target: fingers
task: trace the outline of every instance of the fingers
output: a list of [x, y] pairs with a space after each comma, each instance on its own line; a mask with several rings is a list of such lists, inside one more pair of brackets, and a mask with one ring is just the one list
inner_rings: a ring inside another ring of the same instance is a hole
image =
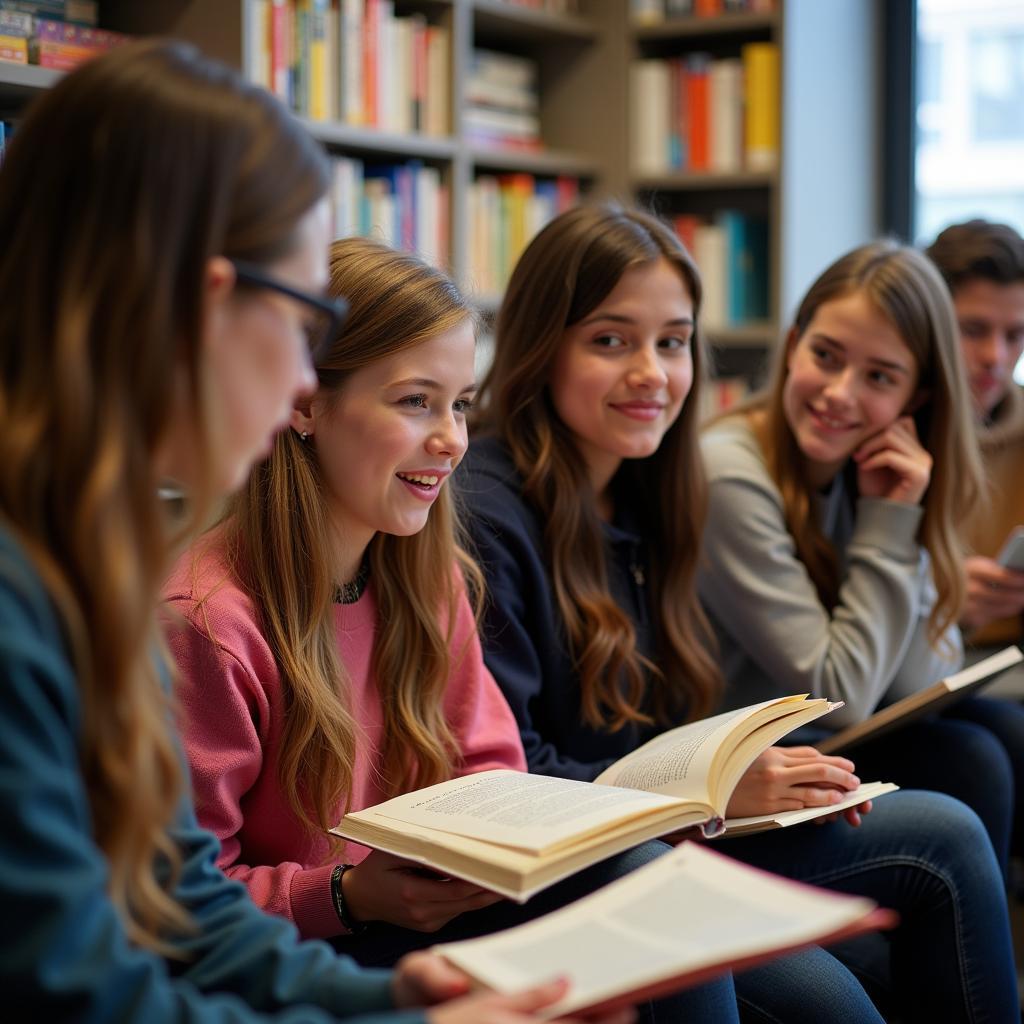
[[920, 443], [911, 417], [903, 417], [894, 422], [890, 426], [865, 440], [853, 453], [854, 460], [859, 463], [878, 451], [890, 449], [925, 460], [930, 464], [931, 456]]
[[464, 995], [470, 990], [470, 982], [467, 976], [436, 954], [421, 951], [407, 955], [396, 966], [397, 989], [396, 996], [404, 1000], [397, 1005], [433, 1005]]
[[527, 1013], [539, 1010], [551, 1005], [564, 997], [570, 985], [566, 978], [559, 978], [552, 981], [512, 995], [495, 997], [494, 1005], [503, 1009]]
[[425, 878], [417, 874], [409, 873], [404, 875], [397, 888], [404, 901], [428, 904], [449, 904], [464, 903], [482, 895], [493, 896], [494, 894], [473, 883], [454, 879], [448, 880]]

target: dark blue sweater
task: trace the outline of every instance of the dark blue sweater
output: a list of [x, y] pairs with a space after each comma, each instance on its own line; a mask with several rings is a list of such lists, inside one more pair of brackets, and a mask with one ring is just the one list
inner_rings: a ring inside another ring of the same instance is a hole
[[254, 1024], [258, 1021], [325, 1023], [337, 1016], [393, 1024], [423, 1022], [423, 1013], [391, 1011], [390, 973], [363, 971], [322, 943], [299, 943], [292, 925], [259, 912], [242, 885], [228, 880], [216, 867], [217, 839], [197, 826], [191, 806], [184, 801], [172, 832], [182, 850], [183, 868], [175, 895], [192, 914], [199, 928], [186, 944], [190, 962], [172, 964], [131, 944], [107, 892], [108, 865], [94, 838], [89, 802], [80, 768], [80, 732], [83, 713], [76, 678], [56, 615], [36, 574], [9, 533], [0, 528], [0, 903], [4, 924], [0, 934], [0, 1015], [6, 1020], [109, 1022]]
[[[544, 556], [543, 525], [536, 510], [523, 499], [521, 478], [503, 444], [494, 438], [475, 439], [455, 477], [465, 522], [487, 581], [488, 594], [482, 632], [485, 661], [503, 691], [518, 722], [531, 772], [587, 781], [661, 730], [628, 725], [615, 733], [596, 730], [583, 723], [580, 708], [580, 689]], [[619, 501], [616, 523], [604, 525], [608, 579], [612, 597], [634, 622], [640, 653], [654, 657], [654, 636], [644, 579], [647, 565], [645, 548], [631, 526], [627, 508]]]

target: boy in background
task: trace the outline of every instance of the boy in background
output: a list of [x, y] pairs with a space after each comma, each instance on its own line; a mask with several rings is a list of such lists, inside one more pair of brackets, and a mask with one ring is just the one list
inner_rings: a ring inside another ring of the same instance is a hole
[[971, 554], [966, 561], [968, 596], [961, 622], [971, 644], [978, 647], [1020, 642], [1024, 637], [1024, 572], [1002, 567], [995, 559], [1011, 531], [1024, 523], [1024, 389], [1014, 381], [1013, 373], [1024, 349], [1024, 238], [1009, 226], [975, 219], [943, 229], [926, 252], [943, 275], [951, 291], [960, 330], [962, 352], [975, 407], [984, 462], [991, 487], [990, 503], [981, 505], [965, 525], [965, 535]]

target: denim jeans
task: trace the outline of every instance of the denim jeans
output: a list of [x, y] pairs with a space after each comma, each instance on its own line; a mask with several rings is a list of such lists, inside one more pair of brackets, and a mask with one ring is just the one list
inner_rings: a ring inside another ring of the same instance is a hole
[[[335, 948], [366, 966], [389, 966], [409, 952], [443, 942], [489, 934], [541, 916], [627, 874], [670, 849], [661, 842], [648, 842], [630, 851], [604, 861], [540, 893], [524, 905], [504, 902], [460, 916], [437, 932], [426, 934], [390, 925], [373, 924], [361, 936], [334, 939]], [[843, 1021], [853, 1024], [881, 1024], [881, 1019], [858, 981], [843, 964], [821, 949], [813, 949], [785, 957], [742, 974], [743, 1020], [773, 1020], [811, 1024], [832, 1019], [836, 1006], [843, 1006]], [[730, 974], [716, 980], [639, 1007], [641, 1022], [739, 1024], [737, 996]], [[768, 1016], [748, 1016], [748, 1007], [754, 1006]], [[551, 963], [552, 974], [557, 973], [558, 963]]]
[[[1024, 797], [1024, 781], [1017, 797], [1014, 777], [1024, 758], [1024, 710], [1011, 702], [981, 698], [966, 698], [942, 715], [922, 719], [852, 749], [849, 754], [861, 779], [891, 781], [906, 789], [932, 790], [953, 796], [974, 810], [986, 828], [1004, 880], [1007, 876], [1015, 800]], [[816, 743], [831, 733], [814, 725], [796, 730], [782, 741], [788, 745]]]
[[[874, 977], [864, 979], [869, 989], [878, 977], [889, 977], [891, 1000], [903, 1022], [1017, 1022], [1019, 1018], [1016, 978], [1005, 893], [999, 868], [982, 823], [973, 811], [952, 798], [939, 793], [903, 791], [881, 797], [858, 829], [842, 821], [817, 826], [812, 824], [721, 842], [717, 848], [744, 861], [788, 877], [853, 894], [865, 895], [900, 913], [900, 925], [872, 947], [883, 952], [888, 962], [866, 966], [845, 945], [834, 950], [855, 972], [870, 971]], [[734, 979], [742, 1001], [744, 993], [743, 974]], [[821, 1020], [846, 1019], [844, 1012], [834, 1012]], [[858, 954], [869, 947], [855, 945]]]

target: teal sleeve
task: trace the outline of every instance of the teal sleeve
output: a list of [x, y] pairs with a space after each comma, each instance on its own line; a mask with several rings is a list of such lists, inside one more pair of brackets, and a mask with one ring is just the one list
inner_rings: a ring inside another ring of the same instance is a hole
[[264, 914], [252, 904], [242, 886], [227, 879], [215, 866], [216, 839], [198, 828], [189, 805], [184, 807], [174, 831], [184, 858], [176, 894], [192, 913], [199, 929], [185, 944], [188, 962], [170, 961], [130, 943], [119, 915], [107, 894], [108, 865], [94, 838], [88, 798], [79, 765], [80, 707], [76, 682], [53, 617], [38, 585], [25, 585], [26, 572], [15, 564], [15, 575], [0, 536], [0, 898], [5, 924], [0, 933], [0, 1016], [48, 1021], [210, 1024], [271, 1021], [317, 1024], [341, 1017], [355, 1024], [411, 1024], [426, 1021], [423, 1012], [391, 1010], [390, 973], [365, 971], [321, 943], [301, 943], [291, 924]]

